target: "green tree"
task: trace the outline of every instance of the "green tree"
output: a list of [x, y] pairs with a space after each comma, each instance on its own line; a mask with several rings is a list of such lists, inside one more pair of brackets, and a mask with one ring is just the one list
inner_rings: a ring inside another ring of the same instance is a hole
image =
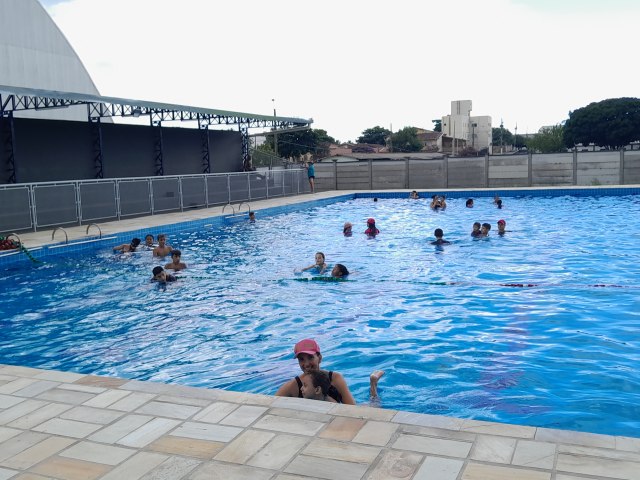
[[609, 99], [593, 103], [569, 113], [569, 117], [564, 126], [564, 144], [570, 148], [580, 143], [586, 146], [593, 142], [595, 145], [618, 148], [640, 139], [640, 99], [627, 97], [624, 98]]
[[526, 142], [527, 149], [530, 151], [542, 153], [551, 153], [562, 152], [566, 150], [563, 139], [564, 127], [559, 124], [554, 126], [541, 129], [541, 131], [532, 137], [527, 139]]
[[357, 143], [366, 143], [371, 144], [386, 145], [387, 138], [391, 135], [391, 131], [379, 126], [374, 127], [370, 128], [363, 131], [361, 136], [357, 139]]
[[[277, 135], [278, 149], [278, 155], [285, 158], [292, 157], [297, 157], [307, 153], [311, 153], [318, 157], [327, 156], [329, 151], [329, 144], [336, 143], [334, 139], [328, 135], [326, 131], [321, 129], [310, 129], [300, 131], [285, 133], [281, 133]], [[274, 150], [274, 135], [268, 135], [265, 144], [272, 150]]]
[[392, 135], [392, 140], [393, 150], [396, 152], [417, 152], [422, 150], [423, 146], [417, 135], [417, 129], [414, 127], [406, 127]]
[[431, 121], [434, 125], [434, 127], [433, 131], [436, 132], [441, 132], [442, 130], [442, 123], [441, 119], [435, 119]]
[[514, 137], [512, 133], [508, 129], [504, 128], [496, 127], [498, 128], [492, 128], [492, 143], [494, 147], [498, 147], [502, 145], [505, 146], [514, 144]]

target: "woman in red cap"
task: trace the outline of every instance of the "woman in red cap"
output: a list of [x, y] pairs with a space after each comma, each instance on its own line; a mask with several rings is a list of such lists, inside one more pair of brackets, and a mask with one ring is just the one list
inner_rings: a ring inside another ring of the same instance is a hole
[[375, 219], [370, 217], [367, 221], [367, 228], [364, 233], [369, 236], [374, 237], [381, 232], [376, 228]]
[[[311, 372], [320, 370], [320, 365], [322, 357], [318, 343], [312, 339], [305, 339], [298, 342], [294, 347], [294, 354], [303, 373], [293, 379], [288, 381], [279, 388], [275, 395], [279, 396], [303, 398], [302, 389], [304, 381]], [[330, 385], [327, 395], [327, 400], [333, 402], [355, 405], [355, 401], [343, 376], [339, 372], [321, 370], [327, 374], [330, 381]], [[370, 394], [373, 403], [377, 400], [377, 384], [379, 379], [384, 375], [384, 371], [378, 370], [371, 374], [370, 379]]]

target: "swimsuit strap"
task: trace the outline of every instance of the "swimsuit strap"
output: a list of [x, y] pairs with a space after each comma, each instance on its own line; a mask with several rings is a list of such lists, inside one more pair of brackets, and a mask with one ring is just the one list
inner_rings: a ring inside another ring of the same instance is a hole
[[299, 398], [303, 398], [302, 391], [301, 393], [302, 382], [298, 375], [297, 377], [296, 375], [295, 379], [298, 386], [298, 396]]

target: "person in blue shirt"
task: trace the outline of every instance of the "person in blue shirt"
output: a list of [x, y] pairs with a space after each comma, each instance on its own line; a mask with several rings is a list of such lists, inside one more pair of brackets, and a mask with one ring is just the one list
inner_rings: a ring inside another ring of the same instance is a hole
[[314, 192], [315, 169], [314, 164], [312, 160], [308, 162], [307, 167], [307, 171], [308, 177], [311, 193], [315, 193]]

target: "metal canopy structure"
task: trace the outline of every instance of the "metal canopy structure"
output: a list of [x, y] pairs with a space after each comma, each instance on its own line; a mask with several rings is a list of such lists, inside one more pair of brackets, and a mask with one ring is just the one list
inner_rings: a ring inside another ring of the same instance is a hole
[[207, 131], [210, 125], [237, 125], [242, 136], [243, 156], [244, 165], [247, 166], [249, 144], [247, 131], [251, 128], [270, 128], [274, 130], [293, 128], [309, 128], [314, 119], [306, 119], [245, 113], [189, 106], [77, 93], [43, 90], [0, 85], [0, 120], [8, 120], [9, 126], [3, 142], [7, 156], [10, 183], [15, 183], [15, 142], [14, 113], [29, 110], [44, 110], [65, 108], [86, 104], [87, 118], [91, 125], [93, 150], [96, 178], [103, 178], [103, 164], [101, 119], [117, 117], [149, 117], [150, 126], [154, 128], [156, 175], [163, 175], [162, 122], [173, 121], [196, 121], [201, 134], [202, 152], [202, 173], [210, 173], [209, 143]]

